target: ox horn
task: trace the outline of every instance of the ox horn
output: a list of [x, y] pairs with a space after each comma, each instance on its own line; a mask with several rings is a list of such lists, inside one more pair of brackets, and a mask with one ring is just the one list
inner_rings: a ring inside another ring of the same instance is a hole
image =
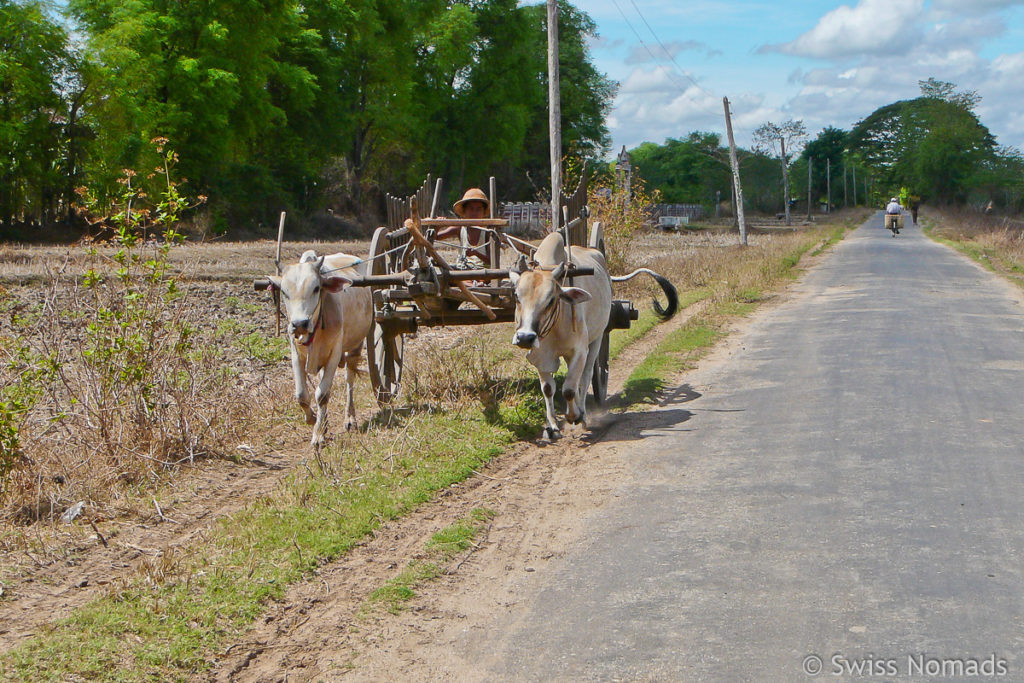
[[529, 268], [526, 255], [521, 253], [515, 264], [509, 271], [520, 275], [528, 270]]
[[320, 272], [325, 261], [326, 255], [326, 254], [319, 257], [316, 263], [316, 267], [315, 267], [318, 273]]
[[552, 272], [552, 278], [555, 280], [561, 280], [564, 275], [566, 270], [566, 266], [565, 262], [563, 262], [556, 266]]

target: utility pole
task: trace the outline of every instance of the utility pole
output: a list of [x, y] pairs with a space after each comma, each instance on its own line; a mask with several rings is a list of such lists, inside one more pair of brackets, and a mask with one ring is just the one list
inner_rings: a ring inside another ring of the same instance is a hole
[[782, 165], [784, 185], [785, 223], [788, 227], [791, 225], [790, 202], [790, 196], [788, 172], [788, 167], [785, 149], [785, 138], [780, 136], [781, 161]]
[[843, 179], [844, 201], [844, 209], [848, 207], [848, 199], [847, 176], [847, 172], [846, 161], [844, 158], [843, 163]]
[[855, 163], [852, 169], [852, 178], [853, 200], [853, 206], [857, 206], [857, 188], [856, 167]]
[[559, 221], [561, 189], [561, 121], [558, 30], [558, 9], [557, 0], [547, 0], [548, 52], [549, 100], [549, 130], [551, 179], [552, 231], [558, 231]]
[[812, 203], [812, 174], [813, 158], [808, 155], [808, 173], [807, 196], [808, 205], [807, 206], [807, 219], [809, 223], [811, 221]]
[[737, 158], [736, 148], [730, 114], [729, 102], [727, 98], [723, 98], [727, 135], [730, 148], [730, 157], [733, 179], [734, 198], [741, 245], [747, 246], [747, 239], [742, 189]]
[[827, 158], [826, 174], [827, 188], [827, 192], [826, 213], [831, 214], [831, 183], [830, 158]]

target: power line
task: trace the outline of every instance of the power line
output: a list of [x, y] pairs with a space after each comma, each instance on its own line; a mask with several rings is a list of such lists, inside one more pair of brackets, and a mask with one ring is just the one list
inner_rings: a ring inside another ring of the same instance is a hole
[[611, 0], [628, 26], [637, 38], [640, 43], [650, 56], [655, 65], [662, 69], [672, 82], [673, 85], [685, 96], [689, 96], [686, 87], [682, 86], [669, 69], [663, 65], [657, 63], [658, 59], [647, 45], [646, 43], [636, 30], [623, 11], [616, 0]]
[[659, 45], [679, 72], [682, 75], [700, 90], [710, 97], [716, 97], [708, 91], [702, 86], [687, 72], [680, 67], [669, 50], [665, 46], [656, 34], [642, 13], [634, 0], [630, 1], [636, 12]]

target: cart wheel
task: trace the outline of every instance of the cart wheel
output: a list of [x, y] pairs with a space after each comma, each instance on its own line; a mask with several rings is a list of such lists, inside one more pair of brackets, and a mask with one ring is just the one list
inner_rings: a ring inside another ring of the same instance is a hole
[[367, 355], [371, 385], [373, 387], [378, 404], [382, 407], [392, 402], [399, 392], [402, 370], [404, 346], [404, 335], [389, 333], [379, 324], [375, 322], [368, 337]]
[[609, 360], [609, 353], [610, 339], [609, 332], [605, 331], [603, 335], [599, 354], [593, 369], [592, 383], [593, 393], [595, 400], [598, 405], [603, 405], [607, 398], [607, 391], [610, 365]]
[[[366, 339], [368, 365], [370, 381], [379, 405], [383, 406], [393, 401], [398, 392], [401, 377], [404, 337], [400, 334], [388, 333], [376, 320], [371, 326]], [[393, 255], [384, 256], [390, 246], [390, 242], [387, 238], [388, 228], [380, 226], [375, 232], [371, 241], [369, 256], [371, 263], [368, 273], [372, 275], [389, 274], [394, 264]], [[380, 312], [376, 310], [378, 297], [374, 296], [375, 317]]]
[[389, 231], [388, 227], [381, 226], [376, 229], [371, 240], [369, 254], [371, 261], [370, 267], [368, 273], [374, 275], [387, 274], [389, 258], [384, 256], [389, 246], [387, 235]]
[[588, 247], [601, 251], [602, 254], [605, 254], [605, 244], [603, 236], [603, 229], [599, 221], [595, 221], [591, 228], [589, 243]]

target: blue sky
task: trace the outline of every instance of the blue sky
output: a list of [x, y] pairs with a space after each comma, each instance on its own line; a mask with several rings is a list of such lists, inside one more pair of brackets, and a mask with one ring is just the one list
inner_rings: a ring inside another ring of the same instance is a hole
[[813, 136], [828, 124], [847, 129], [881, 105], [919, 95], [918, 81], [932, 77], [956, 83], [960, 89], [977, 91], [983, 98], [976, 112], [1002, 145], [1024, 146], [1024, 0], [693, 0], [573, 0], [597, 22], [599, 38], [590, 46], [596, 66], [621, 84], [609, 122], [614, 150], [685, 135], [694, 129], [724, 133], [722, 96], [731, 98], [737, 143], [749, 146], [751, 131], [763, 122], [802, 119]]

